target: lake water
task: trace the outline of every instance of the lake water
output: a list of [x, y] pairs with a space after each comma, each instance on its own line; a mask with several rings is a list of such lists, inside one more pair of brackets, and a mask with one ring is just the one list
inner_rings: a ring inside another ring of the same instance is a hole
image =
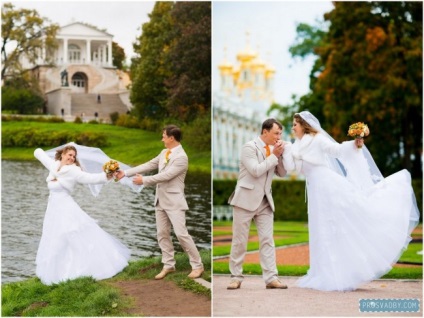
[[[45, 180], [48, 174], [46, 169], [38, 162], [2, 161], [2, 209], [1, 218], [2, 242], [1, 257], [2, 283], [18, 281], [35, 276], [35, 259], [39, 241], [41, 237], [43, 220], [49, 194]], [[141, 193], [136, 193], [118, 183], [112, 182], [103, 187], [99, 196], [95, 198], [86, 186], [78, 185], [72, 195], [81, 208], [93, 218], [97, 220], [99, 225], [106, 231], [116, 237], [132, 251], [132, 261], [144, 257], [161, 255], [156, 238], [156, 232], [154, 202], [154, 187], [145, 187]], [[186, 213], [187, 227], [196, 244], [199, 249], [211, 249], [211, 180], [208, 174], [187, 173], [185, 192], [190, 210]], [[173, 234], [174, 247], [176, 251], [182, 251], [178, 241]]]

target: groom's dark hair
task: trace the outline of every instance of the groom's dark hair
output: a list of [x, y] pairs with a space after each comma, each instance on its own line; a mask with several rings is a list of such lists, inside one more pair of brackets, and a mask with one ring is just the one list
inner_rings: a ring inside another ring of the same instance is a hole
[[263, 122], [262, 127], [261, 134], [262, 134], [264, 129], [267, 129], [265, 130], [270, 131], [273, 127], [274, 123], [275, 124], [281, 129], [282, 129], [282, 124], [275, 119], [273, 118], [269, 118]]
[[176, 141], [179, 142], [181, 141], [182, 137], [182, 133], [179, 127], [178, 127], [174, 125], [168, 125], [163, 128], [163, 131], [165, 131], [167, 136], [169, 137], [173, 136]]

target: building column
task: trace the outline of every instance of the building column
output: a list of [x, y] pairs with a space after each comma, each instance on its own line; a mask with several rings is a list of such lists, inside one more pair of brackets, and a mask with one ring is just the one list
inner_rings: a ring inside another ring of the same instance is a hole
[[97, 64], [100, 64], [101, 60], [101, 50], [100, 45], [97, 50], [97, 62], [96, 60]]
[[103, 45], [102, 50], [102, 63], [103, 65], [107, 63], [107, 54], [106, 47], [107, 49], [106, 45]]
[[90, 40], [86, 40], [86, 64], [91, 64], [91, 42]]
[[110, 39], [108, 42], [108, 63], [106, 63], [110, 66], [114, 65], [113, 64], [112, 51], [112, 42]]
[[68, 40], [66, 37], [64, 40], [64, 52], [63, 61], [66, 65], [68, 62]]

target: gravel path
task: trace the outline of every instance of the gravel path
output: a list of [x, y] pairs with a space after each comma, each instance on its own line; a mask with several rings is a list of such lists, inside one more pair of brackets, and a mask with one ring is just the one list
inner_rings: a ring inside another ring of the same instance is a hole
[[314, 317], [318, 316], [335, 317], [379, 317], [396, 316], [401, 317], [422, 316], [422, 312], [410, 313], [391, 313], [387, 312], [373, 313], [359, 313], [359, 299], [377, 299], [398, 298], [419, 299], [422, 309], [422, 280], [376, 280], [363, 286], [358, 290], [351, 292], [324, 292], [295, 287], [296, 277], [281, 277], [282, 281], [289, 286], [287, 290], [274, 290], [266, 289], [261, 276], [246, 276], [239, 290], [227, 290], [226, 287], [230, 280], [229, 275], [213, 275], [213, 317], [248, 317], [252, 316], [267, 317], [277, 316], [284, 317]]

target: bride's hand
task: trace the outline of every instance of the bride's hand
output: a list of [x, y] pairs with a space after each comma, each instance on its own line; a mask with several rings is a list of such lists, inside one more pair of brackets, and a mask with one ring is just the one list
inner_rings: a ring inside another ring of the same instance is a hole
[[364, 144], [364, 139], [362, 138], [356, 138], [355, 140], [355, 144], [357, 148], [362, 148]]

